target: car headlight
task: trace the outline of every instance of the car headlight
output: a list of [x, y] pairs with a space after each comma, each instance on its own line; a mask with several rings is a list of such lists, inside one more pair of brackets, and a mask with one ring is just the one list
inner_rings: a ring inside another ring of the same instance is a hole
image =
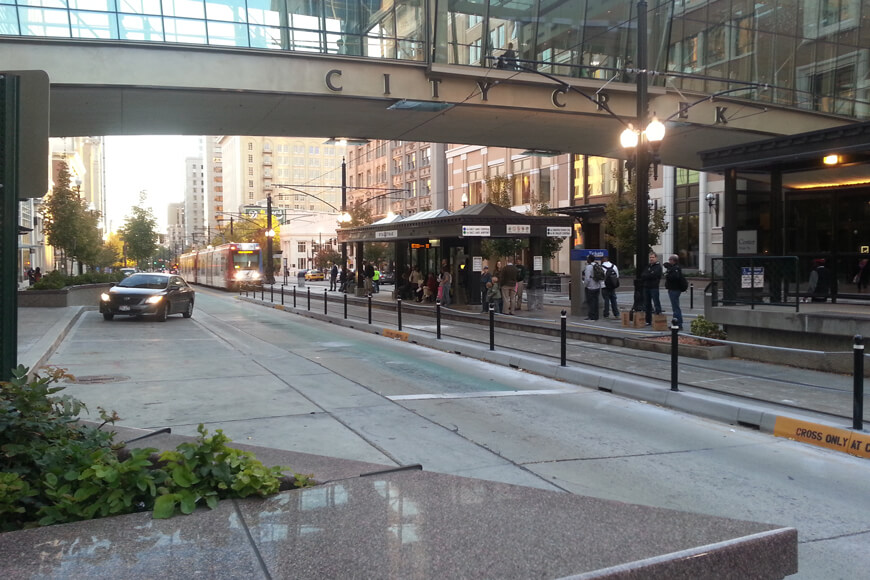
[[259, 279], [260, 277], [260, 276], [259, 272], [253, 272], [251, 277], [254, 279]]
[[156, 304], [160, 302], [163, 298], [163, 296], [157, 295], [158, 296], [153, 296], [149, 297], [146, 301], [147, 304]]
[[107, 293], [101, 293], [100, 297], [102, 301], [106, 302], [110, 301], [110, 295]]

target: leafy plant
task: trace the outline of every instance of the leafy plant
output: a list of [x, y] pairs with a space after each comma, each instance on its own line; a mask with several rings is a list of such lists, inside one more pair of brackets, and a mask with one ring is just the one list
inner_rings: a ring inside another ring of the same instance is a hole
[[[286, 480], [282, 474], [283, 467], [266, 467], [250, 453], [228, 447], [230, 440], [219, 430], [211, 438], [200, 424], [198, 441], [179, 445], [176, 451], [167, 451], [158, 457], [154, 448], [126, 450], [113, 442], [114, 433], [101, 430], [105, 425], [119, 420], [117, 415], [98, 408], [102, 422], [98, 427], [79, 423], [79, 414], [87, 409], [83, 403], [69, 396], [57, 395], [63, 388], [51, 384], [69, 376], [61, 369], [50, 369], [44, 377], [36, 375], [30, 380], [27, 367], [20, 366], [12, 371], [12, 380], [0, 383], [0, 532], [154, 509], [154, 518], [167, 518], [178, 512], [191, 513], [199, 504], [215, 507], [219, 499], [274, 494]], [[313, 484], [309, 477], [294, 474], [288, 487], [305, 487]]]
[[700, 314], [696, 319], [692, 321], [690, 328], [692, 335], [722, 340], [727, 340], [727, 333], [719, 327], [719, 325], [710, 321]]

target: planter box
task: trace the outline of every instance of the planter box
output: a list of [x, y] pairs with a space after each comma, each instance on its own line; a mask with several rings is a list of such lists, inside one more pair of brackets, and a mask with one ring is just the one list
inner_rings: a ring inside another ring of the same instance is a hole
[[[679, 344], [678, 349], [678, 355], [693, 358], [705, 360], [710, 360], [728, 358], [732, 355], [731, 345], [697, 346], [693, 345]], [[671, 341], [658, 341], [650, 339], [645, 339], [625, 338], [624, 345], [629, 348], [635, 348], [641, 350], [666, 354], [671, 354]]]
[[112, 286], [111, 282], [69, 287], [57, 290], [29, 290], [17, 291], [18, 308], [37, 307], [43, 308], [48, 307], [87, 306], [98, 306], [101, 293]]

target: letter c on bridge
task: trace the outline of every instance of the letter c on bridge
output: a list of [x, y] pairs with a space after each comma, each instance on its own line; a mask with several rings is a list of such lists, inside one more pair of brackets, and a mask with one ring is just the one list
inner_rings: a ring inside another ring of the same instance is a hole
[[336, 85], [332, 79], [336, 76], [340, 78], [342, 74], [341, 70], [337, 69], [333, 69], [327, 72], [325, 80], [327, 87], [331, 90], [337, 92], [341, 92], [344, 88], [340, 85]]

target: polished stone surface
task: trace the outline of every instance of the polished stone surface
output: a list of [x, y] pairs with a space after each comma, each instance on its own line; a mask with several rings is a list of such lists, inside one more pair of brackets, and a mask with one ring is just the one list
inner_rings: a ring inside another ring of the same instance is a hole
[[148, 513], [0, 534], [0, 567], [3, 579], [46, 578], [417, 578], [596, 578], [779, 578], [797, 571], [797, 535], [794, 529], [634, 505], [512, 485], [413, 470], [381, 473], [338, 480], [316, 487], [285, 492], [269, 498], [222, 502], [216, 510], [199, 509], [194, 515], [153, 521]]

